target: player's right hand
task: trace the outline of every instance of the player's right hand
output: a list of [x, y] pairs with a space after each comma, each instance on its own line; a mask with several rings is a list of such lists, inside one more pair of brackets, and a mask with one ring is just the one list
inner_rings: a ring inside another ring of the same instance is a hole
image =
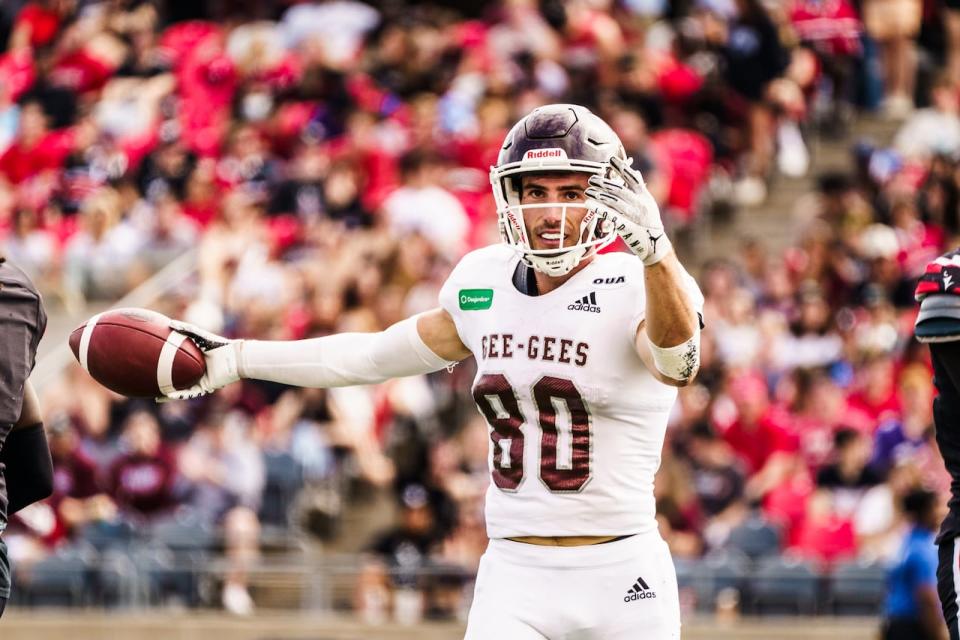
[[171, 320], [169, 324], [170, 328], [184, 335], [195, 343], [204, 355], [206, 371], [197, 384], [189, 388], [171, 392], [157, 398], [157, 402], [195, 398], [211, 393], [241, 379], [238, 370], [239, 352], [243, 340], [232, 340], [202, 329], [192, 324], [177, 320]]

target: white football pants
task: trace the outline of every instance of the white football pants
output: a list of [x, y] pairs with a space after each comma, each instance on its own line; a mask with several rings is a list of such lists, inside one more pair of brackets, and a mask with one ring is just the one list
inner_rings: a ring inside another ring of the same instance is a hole
[[676, 574], [667, 545], [656, 530], [614, 542], [576, 547], [539, 546], [502, 539], [491, 539], [480, 563], [465, 639], [470, 640], [680, 640], [680, 616]]

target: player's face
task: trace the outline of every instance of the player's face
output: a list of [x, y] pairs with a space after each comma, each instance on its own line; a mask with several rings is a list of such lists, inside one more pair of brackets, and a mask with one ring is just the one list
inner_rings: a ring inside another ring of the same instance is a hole
[[[520, 200], [521, 205], [548, 203], [560, 203], [553, 207], [536, 207], [524, 209], [524, 219], [531, 247], [536, 250], [560, 248], [561, 238], [564, 246], [568, 247], [579, 242], [580, 224], [587, 211], [582, 205], [586, 198], [584, 192], [588, 185], [589, 174], [579, 172], [567, 172], [527, 176], [522, 177]], [[569, 204], [582, 206], [564, 207], [558, 205]]]

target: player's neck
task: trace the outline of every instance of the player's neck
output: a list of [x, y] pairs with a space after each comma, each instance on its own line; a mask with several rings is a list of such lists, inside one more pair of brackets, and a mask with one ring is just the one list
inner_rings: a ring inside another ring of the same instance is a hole
[[535, 269], [534, 274], [539, 294], [542, 295], [550, 292], [558, 288], [591, 263], [595, 256], [589, 255], [580, 261], [580, 263], [568, 273], [561, 276], [550, 276]]

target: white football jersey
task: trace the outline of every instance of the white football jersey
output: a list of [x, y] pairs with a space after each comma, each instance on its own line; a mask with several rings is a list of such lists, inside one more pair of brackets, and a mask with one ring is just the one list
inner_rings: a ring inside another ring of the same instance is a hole
[[[512, 278], [520, 257], [506, 245], [493, 245], [467, 254], [454, 269], [440, 292], [440, 304], [454, 319], [461, 341], [474, 353], [478, 367], [472, 394], [491, 428], [489, 460], [493, 480], [486, 496], [486, 530], [491, 538], [523, 536], [625, 535], [656, 529], [653, 480], [660, 463], [666, 424], [678, 390], [655, 379], [635, 353], [634, 338], [646, 311], [642, 261], [628, 253], [601, 254], [557, 289], [535, 297], [518, 292]], [[699, 313], [704, 300], [693, 278], [687, 275], [690, 294]]]

